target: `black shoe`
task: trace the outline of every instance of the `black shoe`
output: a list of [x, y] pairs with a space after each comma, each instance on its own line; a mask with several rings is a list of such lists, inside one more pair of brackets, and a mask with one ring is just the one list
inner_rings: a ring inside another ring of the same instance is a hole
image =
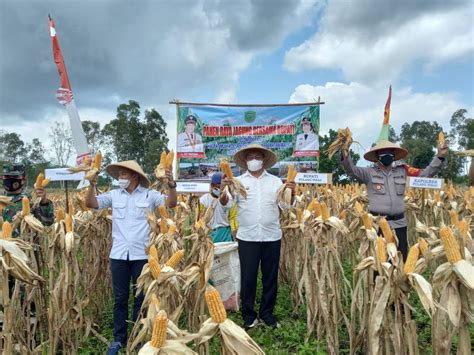
[[108, 350], [107, 355], [115, 355], [119, 354], [120, 349], [122, 348], [122, 344], [119, 342], [112, 342], [109, 347]]
[[244, 324], [244, 328], [246, 331], [254, 328], [259, 324], [259, 320], [257, 319], [255, 319], [251, 322], [245, 322]]
[[268, 327], [272, 327], [270, 328], [275, 329], [280, 328], [280, 324], [279, 324], [277, 319], [274, 317], [270, 317], [272, 318], [264, 319], [262, 320], [264, 324]]

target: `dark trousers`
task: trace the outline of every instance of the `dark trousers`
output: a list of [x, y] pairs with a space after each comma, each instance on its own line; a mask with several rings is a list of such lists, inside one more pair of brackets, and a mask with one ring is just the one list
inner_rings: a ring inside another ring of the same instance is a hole
[[130, 285], [130, 279], [132, 279], [132, 287], [134, 298], [132, 321], [136, 321], [143, 301], [143, 294], [136, 295], [136, 286], [137, 280], [141, 273], [144, 265], [147, 263], [147, 260], [126, 260], [110, 259], [113, 291], [115, 300], [113, 312], [114, 318], [114, 341], [117, 341], [125, 345], [127, 341], [127, 331], [128, 327], [127, 323], [128, 317], [128, 308]]
[[270, 242], [251, 242], [238, 240], [240, 265], [241, 271], [241, 289], [242, 315], [244, 322], [249, 323], [253, 322], [256, 318], [256, 313], [254, 309], [256, 294], [258, 269], [261, 263], [262, 281], [263, 287], [259, 310], [259, 318], [267, 322], [271, 322], [274, 320], [273, 313], [277, 297], [278, 283], [278, 275], [280, 255], [281, 240]]
[[403, 259], [405, 262], [408, 254], [408, 243], [407, 228], [406, 226], [404, 227], [396, 228], [394, 229], [398, 240], [398, 250], [402, 253]]

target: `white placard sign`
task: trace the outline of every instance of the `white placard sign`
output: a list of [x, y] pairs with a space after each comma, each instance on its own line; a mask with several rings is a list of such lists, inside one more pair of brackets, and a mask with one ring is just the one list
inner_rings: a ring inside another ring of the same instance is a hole
[[295, 182], [299, 184], [332, 184], [332, 174], [316, 173], [298, 173], [295, 179]]
[[176, 188], [178, 193], [204, 193], [209, 192], [209, 189], [210, 183], [206, 182], [187, 182], [180, 181], [182, 182], [176, 182], [177, 184], [177, 188]]
[[69, 168], [57, 168], [53, 169], [45, 169], [45, 178], [50, 179], [50, 181], [79, 181], [84, 179], [85, 174], [84, 172], [72, 173], [67, 169]]
[[436, 178], [414, 177], [409, 177], [409, 187], [414, 188], [421, 188], [436, 189], [440, 189], [442, 188], [443, 180], [441, 179]]

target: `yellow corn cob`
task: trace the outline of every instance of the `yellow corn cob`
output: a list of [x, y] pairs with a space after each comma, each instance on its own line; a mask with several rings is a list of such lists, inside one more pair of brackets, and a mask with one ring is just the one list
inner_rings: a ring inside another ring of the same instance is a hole
[[167, 219], [165, 218], [161, 218], [160, 221], [160, 230], [162, 234], [167, 233], [168, 229]]
[[168, 321], [166, 312], [162, 309], [157, 315], [154, 320], [152, 336], [150, 344], [155, 348], [162, 348], [166, 341], [167, 331], [167, 327]]
[[156, 306], [160, 306], [160, 302], [156, 295], [156, 294], [153, 293], [151, 297], [151, 303]]
[[172, 150], [168, 153], [166, 163], [166, 167], [167, 169], [171, 169], [172, 167], [173, 162], [174, 158], [174, 151]]
[[159, 276], [161, 272], [161, 268], [159, 264], [158, 260], [150, 255], [148, 261], [149, 268], [152, 275], [155, 280], [158, 279]]
[[379, 225], [382, 231], [384, 237], [386, 241], [391, 243], [395, 243], [395, 239], [393, 235], [393, 233], [389, 224], [385, 218], [381, 218], [379, 221]]
[[445, 144], [445, 136], [443, 131], [442, 131], [440, 132], [439, 133], [438, 138], [438, 142], [441, 147], [443, 147]]
[[440, 230], [440, 237], [443, 244], [448, 261], [453, 264], [462, 259], [458, 242], [457, 241], [450, 228], [446, 227], [442, 227]]
[[44, 179], [41, 184], [41, 187], [47, 187], [48, 183], [49, 185], [50, 179]]
[[233, 178], [233, 174], [231, 169], [227, 161], [228, 160], [222, 159], [220, 163], [220, 167], [223, 174], [228, 178]]
[[404, 265], [404, 272], [405, 274], [412, 273], [415, 271], [415, 267], [418, 259], [420, 251], [419, 246], [415, 245], [410, 248], [406, 261]]
[[317, 217], [321, 215], [321, 204], [317, 201], [315, 201], [314, 206], [314, 215]]
[[420, 238], [418, 244], [420, 250], [423, 256], [424, 257], [426, 258], [428, 254], [428, 245], [425, 239], [424, 238]]
[[75, 210], [74, 205], [72, 201], [72, 199], [69, 203], [69, 214], [73, 215], [75, 214]]
[[376, 249], [377, 259], [379, 263], [382, 263], [387, 261], [387, 255], [385, 242], [383, 238], [379, 237], [377, 237], [376, 244]]
[[342, 209], [340, 213], [339, 214], [339, 219], [344, 220], [346, 219], [347, 215], [347, 213], [345, 209], [343, 211]]
[[102, 153], [99, 151], [97, 151], [97, 152], [94, 159], [94, 168], [97, 168], [95, 169], [100, 170], [102, 159]]
[[370, 230], [372, 227], [372, 221], [370, 217], [367, 213], [363, 213], [361, 217], [363, 221], [364, 227], [368, 230]]
[[7, 221], [2, 224], [2, 235], [3, 239], [10, 239], [12, 235], [12, 229], [11, 224]]
[[296, 212], [298, 224], [301, 224], [302, 220], [302, 210], [301, 208], [297, 208]]
[[168, 231], [166, 232], [170, 235], [174, 234], [175, 233], [176, 233], [177, 228], [175, 224], [171, 224], [169, 227]]
[[72, 232], [73, 230], [72, 219], [70, 215], [68, 214], [66, 214], [65, 217], [65, 226], [66, 232]]
[[155, 245], [151, 245], [149, 249], [149, 257], [154, 258], [157, 260], [159, 260], [158, 256], [158, 252], [156, 247]]
[[172, 257], [166, 262], [166, 266], [168, 266], [174, 269], [178, 266], [179, 262], [183, 259], [184, 255], [184, 251], [182, 250], [178, 250], [178, 251], [174, 253]]
[[218, 324], [223, 323], [227, 318], [227, 314], [219, 293], [214, 287], [208, 285], [206, 288], [205, 297], [206, 302], [209, 310], [210, 315], [213, 321]]
[[458, 228], [463, 238], [464, 245], [466, 245], [467, 241], [468, 241], [468, 237], [469, 223], [463, 218], [458, 224]]
[[310, 213], [311, 212], [313, 211], [315, 207], [315, 203], [317, 202], [316, 198], [313, 198], [309, 204], [308, 205], [307, 209]]
[[42, 187], [42, 183], [44, 179], [44, 175], [43, 173], [39, 173], [36, 179], [35, 185], [33, 186], [37, 188]]
[[30, 214], [30, 202], [28, 198], [26, 196], [22, 198], [22, 215], [25, 216]]
[[160, 163], [159, 165], [163, 167], [166, 167], [167, 159], [167, 154], [164, 150], [161, 154], [160, 159]]
[[294, 182], [295, 178], [297, 174], [294, 164], [289, 164], [287, 178], [287, 182]]
[[361, 204], [357, 201], [354, 204], [354, 209], [357, 213], [362, 214], [363, 212], [363, 208]]
[[459, 222], [458, 217], [458, 215], [456, 211], [454, 210], [450, 210], [450, 215], [451, 225], [452, 225], [457, 227]]
[[159, 208], [159, 212], [161, 217], [164, 218], [169, 218], [169, 215], [165, 206], [164, 205], [160, 205]]
[[57, 223], [64, 219], [65, 218], [65, 214], [63, 209], [62, 208], [58, 208], [56, 211], [56, 221]]
[[322, 202], [320, 205], [321, 211], [321, 215], [324, 222], [325, 222], [329, 219], [330, 215], [330, 213], [328, 207], [325, 202]]

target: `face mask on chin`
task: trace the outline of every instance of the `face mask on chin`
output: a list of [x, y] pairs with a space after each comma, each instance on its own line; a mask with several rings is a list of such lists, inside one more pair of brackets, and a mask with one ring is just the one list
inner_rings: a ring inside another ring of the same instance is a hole
[[394, 161], [394, 155], [392, 154], [384, 154], [379, 156], [378, 155], [378, 160], [385, 166], [387, 167], [391, 165]]
[[130, 184], [130, 180], [126, 179], [118, 179], [118, 183], [119, 187], [123, 189], [127, 189], [128, 188]]
[[247, 166], [249, 171], [253, 172], [261, 170], [263, 165], [263, 161], [261, 160], [254, 159], [247, 162]]
[[23, 187], [24, 183], [23, 180], [19, 179], [8, 178], [3, 180], [3, 184], [5, 191], [9, 192], [13, 192], [18, 190]]

